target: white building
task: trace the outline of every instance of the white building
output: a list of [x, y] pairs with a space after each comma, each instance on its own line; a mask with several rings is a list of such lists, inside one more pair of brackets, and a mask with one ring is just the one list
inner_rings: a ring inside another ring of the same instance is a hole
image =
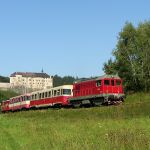
[[[45, 73], [41, 73], [25, 72], [16, 72], [10, 75], [10, 87], [13, 88], [17, 88], [17, 87], [21, 88], [25, 90], [29, 90], [29, 89], [36, 90], [45, 89], [53, 87], [53, 78], [47, 74]], [[25, 92], [27, 91], [23, 91]]]

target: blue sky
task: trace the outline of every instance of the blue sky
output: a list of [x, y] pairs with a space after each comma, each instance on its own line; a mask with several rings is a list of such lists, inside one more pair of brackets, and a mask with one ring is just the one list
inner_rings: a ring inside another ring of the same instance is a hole
[[102, 70], [104, 62], [105, 62], [112, 56], [111, 53], [117, 42], [117, 37], [124, 25], [126, 21], [131, 22], [136, 26], [141, 22], [150, 19], [150, 0], [0, 0], [0, 54], [1, 58], [0, 65], [0, 75], [8, 76], [12, 73], [17, 71], [30, 72], [40, 72], [43, 68], [45, 72], [51, 75], [57, 74], [61, 76], [69, 75], [74, 76], [83, 77], [98, 76], [104, 74]]

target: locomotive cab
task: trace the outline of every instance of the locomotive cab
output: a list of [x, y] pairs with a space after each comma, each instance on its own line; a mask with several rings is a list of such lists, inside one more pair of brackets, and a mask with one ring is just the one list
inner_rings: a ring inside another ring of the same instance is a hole
[[122, 83], [121, 79], [109, 78], [111, 79], [104, 79], [103, 82], [103, 93], [107, 93], [105, 94], [110, 93], [122, 93]]
[[107, 101], [111, 103], [112, 102], [119, 101], [123, 101], [124, 97], [124, 95], [122, 85], [122, 80], [120, 78], [116, 78], [112, 77], [113, 78], [104, 78], [102, 82], [102, 90], [103, 96], [104, 94], [107, 99]]

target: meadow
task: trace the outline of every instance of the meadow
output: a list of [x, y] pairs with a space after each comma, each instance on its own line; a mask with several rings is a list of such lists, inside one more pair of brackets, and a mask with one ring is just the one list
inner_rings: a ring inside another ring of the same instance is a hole
[[118, 106], [106, 106], [89, 108], [67, 109], [49, 109], [24, 111], [20, 112], [10, 113], [4, 114], [0, 114], [0, 149], [5, 150], [63, 150], [61, 149], [68, 150], [146, 150], [150, 149], [150, 94], [140, 93], [128, 96], [125, 102]]

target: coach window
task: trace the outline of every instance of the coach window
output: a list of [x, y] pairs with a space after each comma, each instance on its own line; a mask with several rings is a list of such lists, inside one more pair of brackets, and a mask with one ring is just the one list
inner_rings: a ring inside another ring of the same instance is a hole
[[27, 97], [25, 95], [24, 98], [25, 102], [27, 99]]
[[51, 97], [51, 91], [48, 92], [48, 97]]
[[96, 85], [97, 87], [101, 86], [101, 80], [97, 80], [99, 81], [96, 81]]
[[37, 94], [36, 95], [35, 93], [34, 98], [37, 99]]
[[30, 101], [30, 96], [26, 96], [28, 101], [29, 99]]
[[32, 95], [32, 101], [34, 99], [34, 95]]
[[104, 80], [104, 85], [110, 85], [109, 80]]
[[58, 97], [59, 96], [61, 92], [60, 91], [62, 90], [58, 89], [57, 92]]
[[47, 92], [45, 92], [45, 96], [47, 99]]
[[39, 97], [40, 100], [42, 98], [42, 94], [40, 92]]
[[56, 96], [57, 92], [58, 91], [54, 90], [54, 96]]
[[63, 89], [63, 95], [71, 95], [71, 89]]
[[44, 98], [44, 93], [42, 93], [42, 98]]

